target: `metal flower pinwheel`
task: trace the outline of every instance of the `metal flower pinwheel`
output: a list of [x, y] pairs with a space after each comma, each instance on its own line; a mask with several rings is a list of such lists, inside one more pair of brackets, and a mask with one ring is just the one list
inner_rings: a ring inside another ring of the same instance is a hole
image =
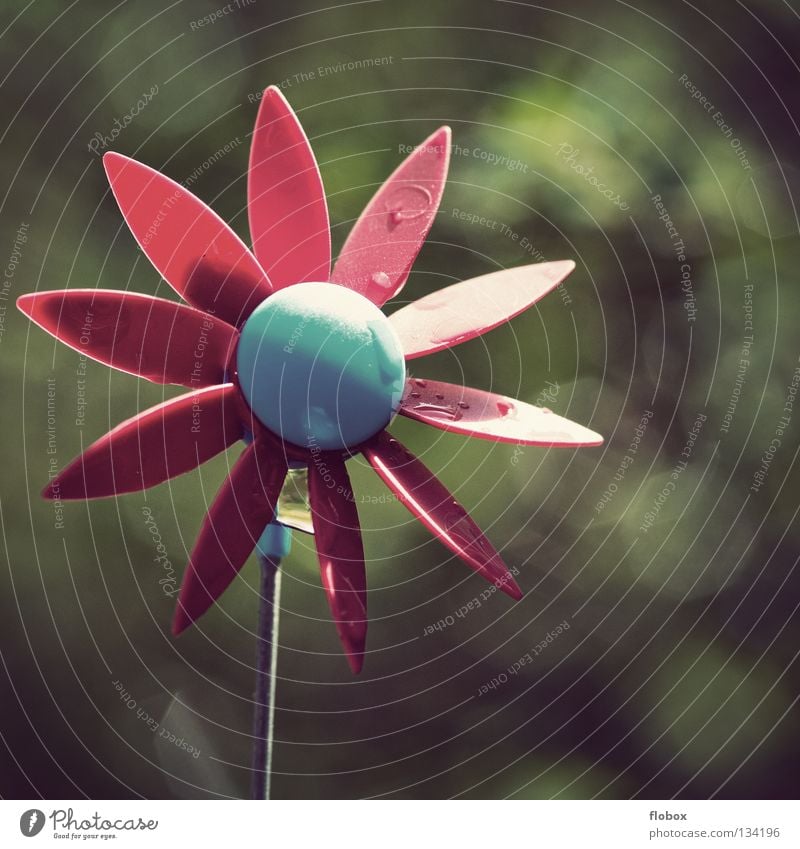
[[[338, 632], [354, 673], [362, 669], [367, 627], [367, 578], [358, 515], [344, 461], [359, 451], [410, 512], [471, 568], [516, 600], [522, 593], [496, 550], [441, 482], [386, 429], [396, 413], [443, 430], [486, 439], [538, 446], [599, 446], [602, 437], [545, 409], [484, 391], [407, 375], [406, 362], [479, 336], [515, 316], [556, 287], [575, 268], [572, 261], [551, 262], [500, 271], [443, 288], [385, 316], [380, 307], [400, 292], [434, 220], [443, 191], [449, 162], [450, 130], [443, 126], [416, 148], [378, 190], [353, 227], [333, 267], [327, 205], [319, 169], [303, 128], [278, 88], [269, 87], [262, 99], [252, 140], [247, 189], [252, 252], [208, 206], [176, 182], [145, 165], [115, 152], [104, 155], [105, 170], [126, 222], [148, 259], [187, 304], [127, 292], [92, 289], [43, 292], [22, 296], [17, 304], [32, 320], [66, 344], [110, 366], [155, 382], [188, 386], [192, 390], [129, 419], [93, 444], [46, 486], [44, 497], [71, 499], [110, 497], [144, 489], [191, 470], [241, 439], [246, 445], [208, 510], [185, 571], [172, 629], [177, 634], [189, 626], [219, 598], [257, 546], [265, 566], [264, 606], [276, 609], [274, 579], [279, 559], [288, 552], [287, 532], [276, 516], [276, 506], [289, 469], [307, 466], [309, 499], [322, 580]], [[259, 656], [261, 707], [269, 705], [267, 657]], [[274, 651], [274, 632], [262, 609], [261, 645]]]

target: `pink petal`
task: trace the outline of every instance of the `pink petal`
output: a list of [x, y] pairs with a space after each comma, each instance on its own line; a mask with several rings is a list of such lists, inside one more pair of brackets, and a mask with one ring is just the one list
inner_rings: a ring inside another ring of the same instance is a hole
[[339, 635], [353, 673], [357, 674], [362, 669], [367, 627], [366, 596], [366, 577], [363, 547], [357, 511], [348, 474], [343, 460], [339, 455], [332, 452], [317, 454], [309, 467], [309, 492], [316, 546], [321, 569], [322, 581]]
[[227, 224], [202, 201], [182, 186], [146, 165], [117, 153], [105, 153], [103, 161], [112, 190], [128, 225], [142, 249], [162, 276], [185, 300], [235, 326], [241, 325], [253, 309], [272, 292], [269, 280], [251, 252]]
[[603, 440], [599, 434], [553, 413], [547, 408], [537, 407], [518, 400], [480, 390], [427, 379], [411, 378], [407, 382], [399, 413], [443, 430], [496, 441], [541, 446], [564, 447], [593, 446], [602, 444]]
[[262, 98], [252, 140], [248, 180], [248, 210], [251, 236], [256, 257], [268, 275], [273, 288], [277, 289], [303, 281], [327, 281], [330, 276], [331, 249], [328, 211], [320, 172], [309, 142], [296, 115], [279, 89], [272, 86], [266, 89]]
[[76, 499], [106, 497], [143, 490], [193, 469], [225, 449], [243, 436], [243, 429], [240, 422], [238, 390], [230, 383], [177, 397], [150, 409], [124, 422], [94, 443], [50, 482], [42, 493], [46, 499]]
[[287, 470], [286, 462], [280, 454], [268, 453], [257, 439], [246, 448], [221, 487], [205, 518], [191, 555], [183, 580], [173, 622], [173, 633], [177, 635], [203, 614], [224, 591], [236, 576], [255, 547], [266, 525], [271, 521]]
[[125, 372], [141, 376], [154, 382], [182, 384], [196, 388], [224, 383], [226, 368], [238, 335], [234, 328], [212, 316], [181, 304], [141, 294], [108, 290], [87, 289], [43, 292], [21, 296], [17, 302], [18, 308], [45, 330], [80, 353]]
[[427, 295], [392, 314], [389, 319], [403, 343], [407, 359], [411, 359], [465, 342], [488, 331], [509, 320], [531, 306], [560, 284], [575, 267], [573, 261], [556, 261], [502, 270], [455, 284]]
[[382, 185], [354, 225], [334, 266], [332, 281], [358, 291], [379, 306], [398, 294], [405, 283], [413, 263], [427, 236], [437, 212], [443, 191], [449, 163], [451, 132], [449, 127], [442, 127], [419, 145]]
[[515, 599], [521, 598], [522, 593], [499, 555], [464, 509], [434, 475], [395, 438], [384, 431], [362, 450], [366, 458], [389, 487], [415, 516], [452, 551], [486, 579]]

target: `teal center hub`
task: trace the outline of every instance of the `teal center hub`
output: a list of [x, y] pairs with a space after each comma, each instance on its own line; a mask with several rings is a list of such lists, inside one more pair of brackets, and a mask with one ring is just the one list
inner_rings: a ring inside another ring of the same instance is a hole
[[290, 443], [310, 449], [339, 449], [355, 447], [385, 427], [400, 404], [406, 377], [405, 362], [401, 343], [384, 313], [369, 300], [348, 288], [330, 283], [307, 282], [281, 289], [262, 302], [245, 322], [236, 352], [239, 385], [254, 414], [266, 427]]

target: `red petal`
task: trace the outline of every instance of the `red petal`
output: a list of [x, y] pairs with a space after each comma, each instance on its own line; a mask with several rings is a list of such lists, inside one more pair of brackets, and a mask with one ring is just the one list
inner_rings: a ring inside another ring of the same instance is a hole
[[280, 454], [267, 453], [259, 441], [254, 441], [244, 451], [221, 487], [205, 518], [191, 555], [183, 580], [173, 622], [173, 633], [177, 635], [203, 614], [224, 591], [236, 576], [255, 547], [267, 524], [271, 521], [287, 470], [286, 462]]
[[152, 408], [124, 422], [93, 444], [51, 481], [42, 493], [44, 497], [56, 499], [76, 499], [106, 497], [143, 490], [195, 468], [242, 438], [243, 430], [238, 413], [238, 391], [231, 383], [184, 395]]
[[309, 466], [309, 492], [316, 546], [321, 569], [322, 581], [339, 635], [345, 649], [352, 671], [357, 674], [362, 668], [367, 628], [366, 595], [366, 576], [363, 547], [357, 511], [348, 474], [344, 462], [340, 456], [331, 452], [318, 454]]
[[524, 402], [481, 390], [430, 380], [413, 378], [408, 380], [399, 412], [408, 417], [445, 430], [496, 441], [541, 446], [565, 447], [594, 446], [602, 444], [603, 440], [599, 434], [553, 413], [549, 409], [530, 405]]
[[531, 306], [562, 282], [575, 266], [573, 261], [556, 261], [502, 270], [455, 284], [425, 296], [392, 314], [390, 319], [403, 344], [407, 359], [411, 359], [465, 342], [488, 331], [509, 320]]
[[125, 219], [139, 245], [162, 276], [185, 300], [236, 326], [241, 325], [253, 309], [272, 292], [268, 278], [246, 246], [226, 223], [202, 201], [182, 186], [150, 167], [117, 153], [105, 153], [103, 160], [110, 184]]
[[451, 134], [449, 127], [442, 127], [416, 148], [382, 185], [354, 225], [334, 266], [332, 281], [358, 291], [379, 306], [398, 294], [405, 283], [413, 263], [427, 236], [437, 212], [444, 188], [449, 162]]
[[224, 383], [226, 367], [238, 335], [234, 328], [212, 316], [181, 304], [141, 294], [106, 290], [89, 289], [43, 292], [20, 296], [17, 306], [42, 328], [80, 353], [125, 372], [141, 376], [154, 382], [182, 384], [196, 388]]
[[264, 93], [257, 118], [251, 146], [248, 180], [248, 210], [251, 236], [256, 257], [269, 276], [272, 286], [277, 289], [303, 281], [327, 281], [330, 276], [331, 247], [328, 212], [321, 176], [312, 149], [296, 115], [278, 88], [271, 85]]
[[464, 509], [437, 478], [395, 438], [383, 431], [372, 443], [362, 449], [365, 456], [380, 476], [408, 509], [413, 514], [452, 551], [478, 573], [515, 599], [521, 598], [522, 593], [499, 555]]

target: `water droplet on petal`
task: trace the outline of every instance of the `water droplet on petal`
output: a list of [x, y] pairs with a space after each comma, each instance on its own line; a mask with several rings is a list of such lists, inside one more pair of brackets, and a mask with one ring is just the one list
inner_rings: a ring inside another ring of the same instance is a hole
[[432, 417], [453, 421], [459, 420], [462, 416], [461, 410], [451, 405], [441, 405], [426, 403], [419, 403], [414, 406], [413, 410], [421, 414], [425, 414]]
[[423, 186], [418, 184], [400, 185], [386, 200], [386, 208], [392, 225], [396, 226], [402, 222], [416, 219], [425, 214], [433, 202], [431, 193]]
[[427, 295], [413, 302], [408, 306], [412, 309], [422, 312], [427, 312], [445, 309], [450, 305], [451, 301], [450, 295], [438, 292]]
[[471, 521], [466, 511], [458, 503], [454, 503], [452, 507], [444, 517], [445, 530], [465, 549], [476, 547], [483, 550], [483, 541], [479, 532]]
[[509, 400], [497, 400], [496, 403], [497, 409], [501, 416], [506, 417], [513, 416], [516, 412], [515, 406]]

